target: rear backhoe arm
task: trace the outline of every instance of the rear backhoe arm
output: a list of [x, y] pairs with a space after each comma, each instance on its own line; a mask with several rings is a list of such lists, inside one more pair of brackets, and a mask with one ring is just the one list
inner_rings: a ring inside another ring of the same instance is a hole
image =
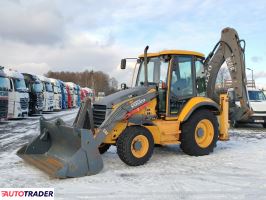
[[[216, 45], [211, 53], [209, 54], [204, 63], [206, 75], [207, 98], [208, 97], [214, 100], [218, 103], [219, 99], [215, 92], [215, 86], [218, 73], [223, 63], [226, 62], [232, 81], [232, 85], [235, 91], [237, 97], [240, 101], [240, 107], [235, 112], [234, 119], [237, 120], [243, 119], [248, 117], [251, 113], [249, 104], [248, 99], [246, 85], [245, 60], [245, 41], [239, 39], [238, 33], [234, 29], [230, 28], [224, 28], [221, 33], [221, 39]], [[244, 47], [241, 46], [241, 41], [244, 45]]]

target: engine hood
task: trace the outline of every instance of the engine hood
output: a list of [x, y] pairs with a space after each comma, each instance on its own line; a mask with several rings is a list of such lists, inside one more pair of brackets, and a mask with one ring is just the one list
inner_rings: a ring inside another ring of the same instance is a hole
[[252, 108], [255, 113], [258, 112], [266, 112], [266, 101], [250, 101], [250, 104]]
[[115, 105], [125, 100], [129, 99], [133, 97], [139, 96], [147, 93], [150, 89], [154, 88], [155, 90], [155, 86], [151, 86], [147, 87], [143, 86], [138, 86], [140, 87], [129, 88], [131, 89], [122, 90], [113, 94], [109, 95], [105, 97], [99, 101], [94, 103], [96, 105], [105, 105], [107, 109], [110, 109]]
[[[266, 101], [250, 101], [250, 105], [252, 109], [254, 111], [254, 115], [256, 113], [266, 113]], [[240, 106], [240, 102], [238, 101], [237, 100], [236, 105]]]

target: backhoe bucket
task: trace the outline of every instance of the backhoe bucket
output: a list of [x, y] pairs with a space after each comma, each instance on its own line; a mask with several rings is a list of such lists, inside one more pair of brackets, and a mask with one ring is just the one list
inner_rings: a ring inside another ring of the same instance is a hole
[[91, 130], [79, 128], [71, 127], [65, 124], [61, 119], [57, 119], [56, 121], [50, 122], [43, 118], [40, 118], [40, 135], [29, 144], [24, 146], [18, 150], [17, 155], [26, 161], [44, 171], [53, 177], [59, 178], [78, 177], [96, 174], [103, 168], [103, 161], [98, 149], [98, 144], [95, 140]]

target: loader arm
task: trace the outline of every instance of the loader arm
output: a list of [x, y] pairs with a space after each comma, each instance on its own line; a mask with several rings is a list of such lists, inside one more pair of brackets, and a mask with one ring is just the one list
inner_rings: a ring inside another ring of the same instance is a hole
[[[157, 93], [155, 89], [151, 89], [150, 92], [149, 92], [145, 94], [126, 101], [113, 110], [111, 113], [100, 126], [98, 130], [97, 134], [95, 134], [95, 140], [98, 146], [103, 142], [105, 138], [112, 130], [117, 123], [118, 122], [124, 119], [128, 119], [130, 115], [129, 114], [140, 107], [144, 105], [153, 99], [157, 97]], [[94, 131], [94, 125], [91, 106], [90, 107], [90, 103], [86, 102], [85, 102], [84, 106], [81, 108], [74, 123], [74, 127], [80, 128], [91, 129], [93, 133]]]
[[[234, 120], [238, 120], [246, 118], [251, 114], [250, 108], [248, 100], [246, 85], [247, 83], [246, 79], [245, 64], [245, 40], [240, 40], [238, 34], [234, 29], [230, 28], [224, 28], [221, 33], [221, 38], [219, 42], [215, 46], [212, 52], [208, 56], [205, 61], [204, 64], [206, 75], [206, 92], [208, 97], [214, 100], [219, 104], [219, 98], [215, 91], [215, 86], [218, 73], [223, 63], [226, 62], [232, 81], [232, 85], [235, 91], [236, 95], [240, 101], [240, 108], [236, 108], [234, 116]], [[244, 45], [244, 47], [241, 46], [241, 41]]]

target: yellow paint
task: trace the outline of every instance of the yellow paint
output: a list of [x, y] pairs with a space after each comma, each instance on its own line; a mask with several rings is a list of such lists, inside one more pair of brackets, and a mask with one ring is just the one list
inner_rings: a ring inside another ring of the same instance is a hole
[[[142, 158], [143, 157], [147, 154], [149, 147], [149, 142], [147, 138], [143, 135], [138, 135], [132, 140], [131, 147], [131, 151], [134, 157], [138, 158]], [[140, 144], [140, 149], [136, 148], [136, 143]]]
[[202, 119], [197, 125], [195, 131], [195, 140], [199, 147], [200, 146], [202, 148], [206, 148], [212, 143], [214, 136], [214, 129], [213, 125], [211, 121], [207, 119]]
[[161, 119], [157, 119], [152, 122], [156, 125], [158, 133], [155, 133], [154, 131], [153, 135], [157, 135], [158, 136], [157, 141], [159, 138], [159, 143], [158, 141], [154, 143], [161, 144], [179, 144], [180, 134], [181, 133], [180, 128], [180, 122], [176, 120], [174, 121], [168, 121]]
[[[182, 50], [163, 50], [165, 51], [161, 51], [156, 53], [149, 53], [148, 52], [147, 57], [156, 57], [164, 55], [193, 55], [198, 56], [204, 58], [205, 56], [205, 55], [199, 52], [194, 51]], [[138, 58], [143, 58], [144, 56], [144, 54], [142, 54], [138, 56], [140, 57]]]
[[[113, 129], [106, 137], [104, 141], [104, 143], [113, 144], [115, 144], [116, 140], [119, 136], [125, 129], [128, 126], [133, 125], [135, 124], [128, 124], [128, 122], [126, 121], [121, 121], [120, 123], [119, 121]], [[140, 110], [139, 112], [135, 113], [135, 115], [155, 116], [156, 116], [156, 109], [155, 109], [157, 104], [157, 100], [156, 98], [152, 100], [151, 100], [146, 107]], [[155, 92], [151, 90], [150, 90], [149, 92]], [[117, 107], [117, 105], [114, 106]], [[156, 137], [155, 134], [154, 137]]]
[[110, 144], [115, 144], [118, 137], [125, 129], [128, 125], [128, 123], [126, 122], [118, 122], [113, 129], [106, 137], [103, 143]]
[[219, 140], [223, 140], [224, 141], [229, 140], [229, 135], [228, 131], [229, 127], [228, 119], [229, 105], [228, 98], [227, 94], [221, 94], [220, 97], [220, 107], [219, 124], [220, 124], [219, 129]]
[[209, 98], [203, 97], [194, 97], [190, 99], [186, 104], [179, 115], [178, 118], [180, 122], [183, 122], [188, 114], [190, 113], [192, 108], [198, 104], [204, 102], [209, 103], [207, 102], [217, 104], [214, 101]]
[[161, 144], [161, 134], [159, 129], [158, 126], [144, 126], [145, 128], [149, 130], [153, 137], [155, 145], [156, 144]]

